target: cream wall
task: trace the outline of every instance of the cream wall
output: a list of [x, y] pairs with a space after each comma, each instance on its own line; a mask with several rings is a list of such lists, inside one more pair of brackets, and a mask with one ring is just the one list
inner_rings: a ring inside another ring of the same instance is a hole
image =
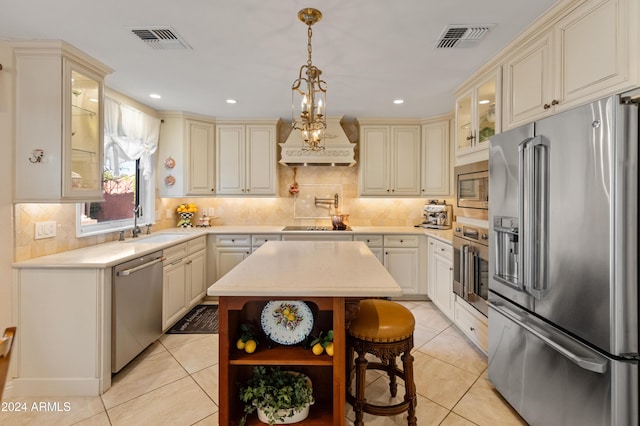
[[0, 223], [4, 223], [0, 245], [0, 277], [4, 277], [0, 282], [0, 334], [6, 327], [16, 325], [12, 313], [12, 274], [11, 269], [13, 245], [13, 226], [11, 205], [13, 182], [13, 140], [14, 124], [13, 113], [14, 71], [12, 50], [7, 44], [0, 41], [0, 63], [3, 68], [0, 72], [0, 146], [2, 150], [0, 157], [0, 179], [3, 183], [0, 187]]

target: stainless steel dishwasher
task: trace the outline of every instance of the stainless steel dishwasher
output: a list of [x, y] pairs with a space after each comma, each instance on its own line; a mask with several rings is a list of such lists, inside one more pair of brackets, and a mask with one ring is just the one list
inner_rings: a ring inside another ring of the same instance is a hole
[[112, 344], [111, 364], [112, 372], [116, 373], [153, 342], [162, 334], [162, 290], [163, 284], [162, 263], [164, 259], [162, 251], [158, 251], [113, 267], [112, 306]]

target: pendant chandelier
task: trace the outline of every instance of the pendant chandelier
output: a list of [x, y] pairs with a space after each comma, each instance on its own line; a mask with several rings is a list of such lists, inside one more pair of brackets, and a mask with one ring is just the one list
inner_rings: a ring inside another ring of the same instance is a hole
[[[312, 53], [311, 41], [312, 35], [312, 25], [321, 20], [322, 12], [312, 8], [304, 8], [298, 14], [298, 19], [308, 26], [308, 42], [307, 46], [308, 56], [307, 63], [300, 68], [298, 77], [292, 84], [292, 128], [301, 131], [303, 143], [303, 150], [310, 151], [324, 151], [324, 134], [326, 127], [326, 82], [320, 78], [322, 71], [313, 65], [311, 57]], [[296, 100], [301, 98], [299, 114], [296, 111]]]

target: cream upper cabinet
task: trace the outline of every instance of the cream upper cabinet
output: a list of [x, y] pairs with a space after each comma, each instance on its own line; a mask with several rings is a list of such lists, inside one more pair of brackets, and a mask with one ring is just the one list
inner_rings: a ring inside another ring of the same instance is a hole
[[426, 196], [446, 196], [450, 195], [450, 163], [449, 154], [450, 148], [449, 137], [450, 119], [440, 119], [422, 125], [422, 165], [421, 169], [422, 173], [421, 195]]
[[103, 79], [112, 70], [67, 44], [59, 41], [41, 42], [12, 42], [16, 60], [16, 107], [15, 182], [14, 201], [19, 202], [71, 202], [103, 200], [102, 176], [103, 172], [104, 129], [103, 120]]
[[[638, 74], [634, 76], [634, 81], [630, 81], [630, 63], [637, 61], [638, 55], [637, 35], [633, 36], [636, 43], [629, 43], [632, 35], [631, 26], [637, 27], [639, 18], [637, 0], [589, 0], [554, 25], [555, 58], [557, 83], [556, 96], [562, 109], [617, 91], [636, 86], [638, 82]], [[630, 13], [630, 3], [634, 3], [635, 13]]]
[[206, 117], [191, 115], [180, 112], [166, 112], [161, 115], [162, 120], [157, 157], [158, 161], [157, 177], [158, 181], [158, 192], [161, 197], [209, 196], [215, 195], [215, 176], [214, 151], [215, 125], [213, 120]]
[[455, 148], [457, 157], [487, 149], [490, 136], [500, 132], [500, 108], [501, 78], [501, 68], [498, 69], [479, 79], [457, 95], [456, 106], [456, 143]]
[[521, 47], [515, 49], [504, 60], [505, 87], [504, 92], [504, 129], [508, 129], [599, 98], [634, 87], [640, 82], [638, 71], [638, 37], [631, 29], [631, 23], [635, 23], [640, 17], [640, 6], [629, 0], [588, 0], [563, 15]]
[[420, 125], [401, 125], [361, 124], [360, 129], [361, 140], [360, 149], [359, 192], [361, 196], [420, 196]]
[[548, 31], [529, 44], [515, 52], [504, 64], [504, 129], [512, 128], [551, 113], [552, 109], [559, 101], [554, 98], [554, 80], [552, 70], [552, 32]]
[[277, 170], [276, 166], [278, 121], [263, 122], [218, 123], [217, 128], [216, 146], [217, 172], [216, 178], [218, 195], [273, 196], [277, 194]]

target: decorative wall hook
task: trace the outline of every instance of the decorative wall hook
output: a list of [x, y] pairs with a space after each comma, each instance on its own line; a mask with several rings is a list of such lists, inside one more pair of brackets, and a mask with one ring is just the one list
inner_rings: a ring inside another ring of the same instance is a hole
[[44, 155], [44, 150], [42, 149], [34, 149], [32, 152], [32, 156], [28, 160], [32, 163], [38, 163], [42, 162]]

